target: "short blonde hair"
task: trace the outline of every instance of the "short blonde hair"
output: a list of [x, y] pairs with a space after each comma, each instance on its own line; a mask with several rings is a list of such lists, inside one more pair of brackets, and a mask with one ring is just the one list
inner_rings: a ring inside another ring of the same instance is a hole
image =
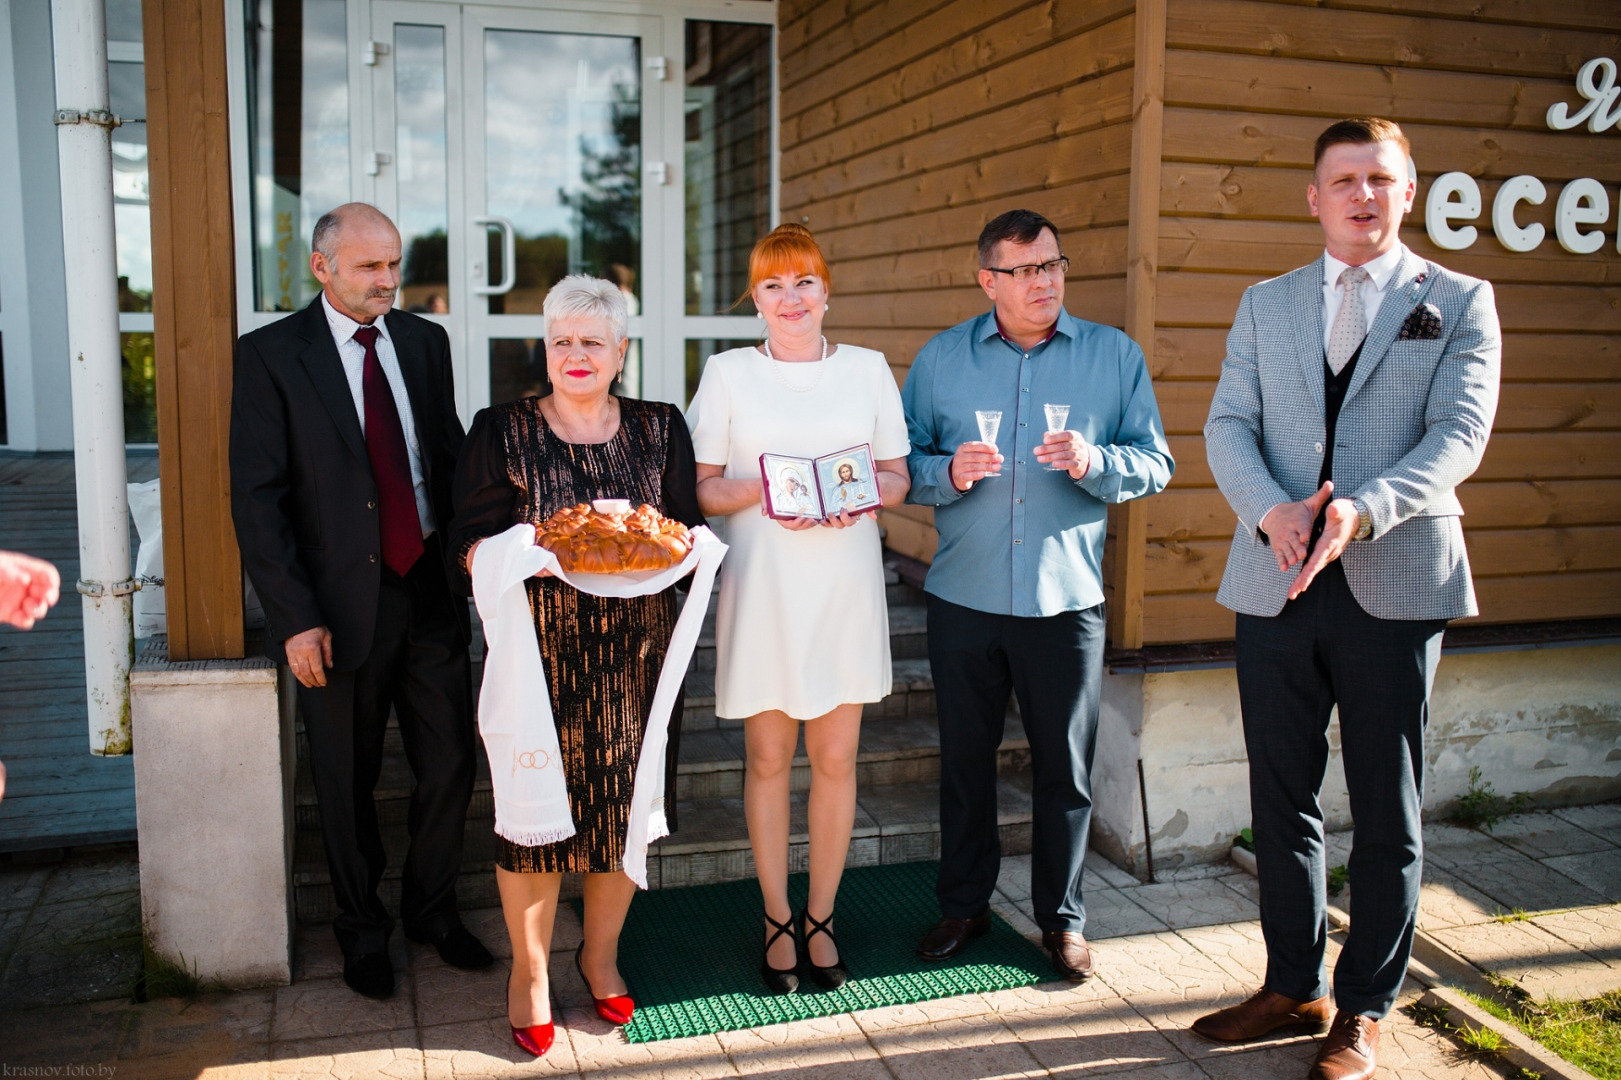
[[586, 275], [568, 275], [557, 282], [548, 292], [543, 302], [542, 314], [546, 320], [548, 333], [553, 319], [582, 317], [602, 320], [608, 323], [617, 342], [625, 340], [628, 335], [628, 309], [624, 295], [618, 285], [604, 279]]

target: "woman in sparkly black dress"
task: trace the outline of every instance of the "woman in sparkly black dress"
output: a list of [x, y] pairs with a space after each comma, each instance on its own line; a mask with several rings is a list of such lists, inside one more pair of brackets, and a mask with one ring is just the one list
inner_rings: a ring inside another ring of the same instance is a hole
[[[636, 888], [622, 868], [635, 772], [654, 691], [677, 616], [674, 589], [643, 597], [609, 598], [585, 594], [548, 575], [526, 583], [557, 726], [576, 834], [565, 841], [528, 848], [497, 837], [497, 879], [515, 960], [508, 993], [509, 1021], [519, 1045], [542, 1054], [552, 1037], [546, 966], [562, 872], [584, 873], [584, 940], [575, 959], [604, 1019], [624, 1024], [634, 1007], [617, 967], [618, 937]], [[614, 397], [608, 390], [623, 366], [627, 343], [626, 303], [617, 285], [594, 278], [570, 275], [552, 288], [544, 302], [546, 366], [553, 392], [482, 410], [474, 419], [456, 473], [453, 542], [466, 570], [479, 541], [523, 522], [539, 525], [558, 509], [601, 498], [629, 499], [693, 527], [704, 523], [696, 498], [694, 455], [687, 427], [674, 405]], [[666, 817], [674, 828], [674, 771], [682, 706], [675, 704], [667, 753]]]

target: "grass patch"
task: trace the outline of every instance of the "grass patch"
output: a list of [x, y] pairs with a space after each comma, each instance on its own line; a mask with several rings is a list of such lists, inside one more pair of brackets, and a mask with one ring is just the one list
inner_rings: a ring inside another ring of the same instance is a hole
[[178, 960], [164, 955], [153, 949], [148, 941], [143, 940], [142, 948], [143, 958], [142, 970], [137, 974], [133, 997], [139, 1003], [162, 998], [192, 999], [209, 988], [198, 976], [195, 960], [188, 966], [182, 953]]
[[1233, 846], [1252, 852], [1254, 852], [1253, 830], [1249, 827], [1245, 827], [1232, 839]]
[[1455, 1030], [1455, 1037], [1469, 1052], [1482, 1055], [1495, 1055], [1501, 1052], [1508, 1044], [1498, 1032], [1492, 1029], [1483, 1027], [1474, 1029], [1463, 1027]]
[[1344, 890], [1350, 879], [1349, 868], [1343, 864], [1329, 869], [1326, 884], [1328, 896], [1338, 897]]
[[1467, 1055], [1481, 1057], [1496, 1057], [1508, 1046], [1507, 1042], [1497, 1031], [1487, 1028], [1473, 1028], [1451, 1022], [1450, 1009], [1446, 1006], [1432, 1007], [1416, 1001], [1405, 1010], [1419, 1024], [1447, 1034], [1461, 1046], [1461, 1052]]
[[1463, 826], [1491, 831], [1496, 824], [1508, 816], [1522, 811], [1529, 802], [1529, 795], [1521, 791], [1506, 799], [1496, 793], [1490, 781], [1484, 781], [1479, 766], [1472, 766], [1469, 773], [1469, 783], [1467, 791], [1459, 799], [1452, 818]]
[[1500, 911], [1492, 917], [1492, 921], [1503, 924], [1530, 921], [1532, 917], [1523, 908], [1515, 907], [1511, 912]]
[[1449, 1010], [1446, 1006], [1432, 1007], [1420, 1000], [1412, 1003], [1407, 1009], [1408, 1014], [1420, 1025], [1437, 1029], [1445, 1029], [1449, 1026], [1446, 1019]]
[[1586, 1001], [1536, 1003], [1522, 999], [1512, 1008], [1498, 1000], [1465, 993], [1471, 1000], [1491, 1014], [1514, 1025], [1558, 1056], [1585, 1069], [1601, 1080], [1621, 1080], [1621, 991], [1614, 992]]

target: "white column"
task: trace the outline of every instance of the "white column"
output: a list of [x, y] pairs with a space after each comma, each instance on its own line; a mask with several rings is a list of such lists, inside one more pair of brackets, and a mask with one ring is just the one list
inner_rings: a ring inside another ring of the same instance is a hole
[[233, 988], [287, 984], [290, 980], [294, 923], [292, 918], [293, 782], [296, 760], [293, 725], [294, 685], [289, 674], [261, 655], [240, 660], [168, 661], [146, 651], [132, 674], [133, 727], [141, 748], [134, 763], [143, 929], [149, 946], [160, 955], [194, 970], [200, 979]]
[[51, 0], [67, 308], [81, 566], [90, 748], [93, 754], [121, 754], [130, 752], [129, 676], [133, 651], [130, 561], [110, 136], [111, 125], [103, 0]]

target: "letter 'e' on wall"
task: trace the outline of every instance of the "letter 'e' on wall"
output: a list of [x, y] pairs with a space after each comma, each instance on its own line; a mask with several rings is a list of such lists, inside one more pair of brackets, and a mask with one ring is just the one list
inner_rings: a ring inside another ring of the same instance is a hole
[[1539, 179], [1525, 174], [1511, 178], [1503, 183], [1493, 203], [1492, 219], [1494, 232], [1503, 247], [1512, 252], [1529, 252], [1535, 250], [1545, 238], [1546, 228], [1538, 222], [1521, 228], [1515, 218], [1515, 207], [1520, 201], [1540, 206], [1546, 199], [1546, 187]]
[[1560, 193], [1556, 206], [1556, 239], [1565, 250], [1575, 254], [1589, 254], [1597, 251], [1604, 245], [1604, 235], [1600, 230], [1580, 231], [1580, 225], [1603, 225], [1610, 217], [1608, 194], [1601, 182], [1591, 178], [1581, 178], [1569, 182]]
[[1456, 229], [1449, 222], [1456, 219], [1472, 221], [1478, 218], [1482, 209], [1482, 199], [1478, 182], [1466, 172], [1452, 171], [1439, 176], [1431, 186], [1426, 199], [1425, 223], [1429, 238], [1437, 247], [1446, 250], [1463, 250], [1471, 246], [1478, 238], [1478, 229], [1471, 224]]

